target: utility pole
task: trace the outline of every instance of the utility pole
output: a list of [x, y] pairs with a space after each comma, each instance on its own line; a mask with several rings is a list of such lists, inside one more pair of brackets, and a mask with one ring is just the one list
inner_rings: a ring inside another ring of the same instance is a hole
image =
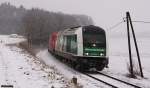
[[131, 49], [130, 36], [129, 23], [130, 23], [132, 33], [134, 41], [135, 46], [138, 59], [139, 65], [141, 76], [142, 77], [144, 77], [143, 74], [141, 62], [139, 52], [137, 43], [135, 33], [133, 27], [132, 21], [130, 15], [130, 13], [128, 12], [126, 12], [127, 25], [128, 39], [129, 52], [130, 62], [131, 72], [131, 76], [134, 76], [133, 71], [132, 58], [131, 53]]
[[129, 56], [130, 66], [131, 70], [130, 68], [131, 72], [131, 77], [135, 77], [134, 73], [133, 72], [133, 68], [132, 57], [131, 53], [132, 55], [131, 48], [130, 35], [129, 25], [128, 12], [126, 14], [127, 26], [127, 32], [128, 40], [128, 44]]

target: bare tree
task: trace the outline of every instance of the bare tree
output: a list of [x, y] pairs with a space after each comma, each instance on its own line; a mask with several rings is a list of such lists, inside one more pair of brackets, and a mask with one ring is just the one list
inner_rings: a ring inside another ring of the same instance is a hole
[[93, 24], [93, 22], [90, 18], [89, 20], [90, 17], [82, 15], [70, 15], [62, 13], [59, 12], [59, 13], [50, 12], [38, 9], [33, 9], [28, 11], [24, 18], [24, 26], [26, 30], [26, 35], [29, 42], [30, 43], [36, 43], [40, 44], [47, 43], [49, 36], [52, 32], [62, 30], [65, 28], [77, 26], [82, 25], [89, 25]]

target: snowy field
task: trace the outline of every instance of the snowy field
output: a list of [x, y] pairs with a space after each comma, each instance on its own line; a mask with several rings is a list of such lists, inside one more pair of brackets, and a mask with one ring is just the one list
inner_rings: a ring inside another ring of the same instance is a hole
[[[143, 69], [144, 79], [138, 76], [138, 79], [128, 79], [126, 78], [127, 73], [128, 75], [127, 64], [129, 61], [128, 47], [127, 44], [128, 46], [127, 38], [113, 38], [109, 40], [110, 44], [109, 43], [110, 50], [110, 58], [109, 69], [108, 71], [113, 74], [116, 75], [122, 79], [126, 79], [129, 81], [130, 81], [138, 85], [144, 85], [141, 87], [150, 88], [150, 59], [149, 60], [150, 56], [150, 46], [149, 48], [150, 42], [150, 38], [137, 38], [137, 42], [139, 47], [139, 51], [141, 59], [142, 67]], [[133, 52], [132, 55], [134, 62], [136, 66], [138, 65], [137, 61], [137, 57], [135, 52], [135, 48], [133, 46], [133, 40], [132, 43], [132, 48]]]
[[61, 74], [57, 72], [57, 70], [52, 67], [47, 66], [42, 63], [37, 59], [29, 54], [25, 51], [13, 45], [20, 42], [25, 40], [26, 39], [15, 38], [11, 38], [8, 36], [0, 36], [0, 85], [13, 85], [14, 87], [15, 88], [50, 88], [53, 86], [56, 88], [67, 88], [69, 87], [69, 83]]
[[[110, 53], [109, 51], [110, 55], [110, 69], [114, 67], [114, 68], [118, 67], [118, 69], [120, 69], [120, 72], [122, 72], [123, 68], [124, 67], [124, 69], [128, 66], [119, 67], [120, 66], [122, 66], [120, 64], [128, 65], [126, 64], [129, 60], [128, 47], [127, 39], [123, 38], [117, 38], [115, 39], [110, 39]], [[137, 42], [138, 42], [139, 47], [139, 51], [141, 59], [143, 70], [147, 72], [150, 72], [150, 64], [149, 66], [150, 62], [149, 58], [150, 56], [150, 46], [149, 48], [150, 43], [150, 39], [148, 38], [139, 38]], [[135, 50], [134, 46], [132, 49], [133, 51], [132, 55], [135, 62], [137, 62], [137, 58], [136, 54], [134, 50]], [[118, 62], [114, 63], [114, 59], [115, 60], [118, 59]], [[145, 78], [147, 74], [145, 72]], [[115, 64], [118, 65], [118, 66], [115, 66]], [[121, 63], [122, 61], [123, 63]], [[133, 43], [132, 44], [133, 46]]]
[[[0, 85], [9, 84], [14, 86], [14, 88], [50, 88], [54, 85], [54, 88], [108, 88], [110, 87], [106, 85], [86, 76], [74, 70], [58, 60], [50, 54], [47, 50], [48, 49], [42, 50], [37, 54], [37, 58], [36, 58], [27, 53], [25, 50], [21, 49], [14, 45], [20, 42], [25, 40], [26, 39], [15, 38], [11, 38], [8, 36], [0, 36]], [[141, 56], [142, 66], [143, 68], [144, 78], [139, 77], [138, 75], [137, 79], [129, 78], [127, 76], [128, 72], [127, 67], [128, 57], [127, 40], [124, 38], [113, 38], [109, 40], [109, 44], [110, 50], [109, 49], [110, 56], [109, 61], [109, 68], [103, 70], [102, 72], [108, 74], [126, 81], [137, 85], [142, 87], [143, 88], [150, 88], [150, 64], [149, 66], [150, 62], [149, 56], [150, 58], [150, 52], [148, 52], [150, 49], [149, 44], [150, 46], [150, 40], [147, 38], [139, 38], [138, 41], [139, 48]], [[75, 76], [78, 80], [78, 85], [76, 86], [71, 83], [71, 79]], [[137, 57], [136, 59], [136, 54], [134, 51], [132, 56], [133, 56], [136, 61]], [[122, 86], [119, 84], [117, 84], [121, 86], [120, 88], [127, 88], [126, 86]], [[113, 81], [109, 80], [110, 82], [114, 83]], [[94, 75], [98, 78], [99, 76]]]

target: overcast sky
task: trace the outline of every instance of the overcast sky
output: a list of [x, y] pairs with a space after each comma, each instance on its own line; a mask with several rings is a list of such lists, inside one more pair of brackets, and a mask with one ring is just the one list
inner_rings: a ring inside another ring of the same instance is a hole
[[150, 0], [0, 0], [0, 3], [7, 2], [9, 2], [14, 5], [18, 6], [22, 5], [26, 8], [31, 9], [29, 8], [36, 7], [41, 8], [50, 11], [56, 11], [56, 12], [60, 11], [65, 13], [74, 14], [84, 14], [92, 17], [96, 25], [100, 26], [104, 28], [109, 28], [118, 22], [122, 21], [123, 17], [125, 17], [125, 13], [126, 11], [130, 11], [133, 19], [138, 20], [150, 21], [150, 9], [149, 11], [150, 5]]

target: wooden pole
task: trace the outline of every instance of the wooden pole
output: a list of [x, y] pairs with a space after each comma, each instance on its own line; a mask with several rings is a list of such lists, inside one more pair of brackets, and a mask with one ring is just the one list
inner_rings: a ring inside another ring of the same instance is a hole
[[141, 62], [139, 52], [137, 43], [135, 33], [133, 27], [132, 21], [130, 15], [130, 13], [128, 11], [127, 13], [131, 27], [133, 37], [135, 46], [138, 59], [139, 65], [141, 76], [142, 77], [144, 77], [143, 74]]
[[130, 35], [129, 24], [128, 13], [126, 13], [127, 25], [127, 32], [128, 40], [128, 44], [129, 56], [130, 66], [131, 70], [130, 68], [131, 72], [131, 77], [135, 77], [134, 73], [133, 72], [133, 66], [132, 61], [131, 48]]

